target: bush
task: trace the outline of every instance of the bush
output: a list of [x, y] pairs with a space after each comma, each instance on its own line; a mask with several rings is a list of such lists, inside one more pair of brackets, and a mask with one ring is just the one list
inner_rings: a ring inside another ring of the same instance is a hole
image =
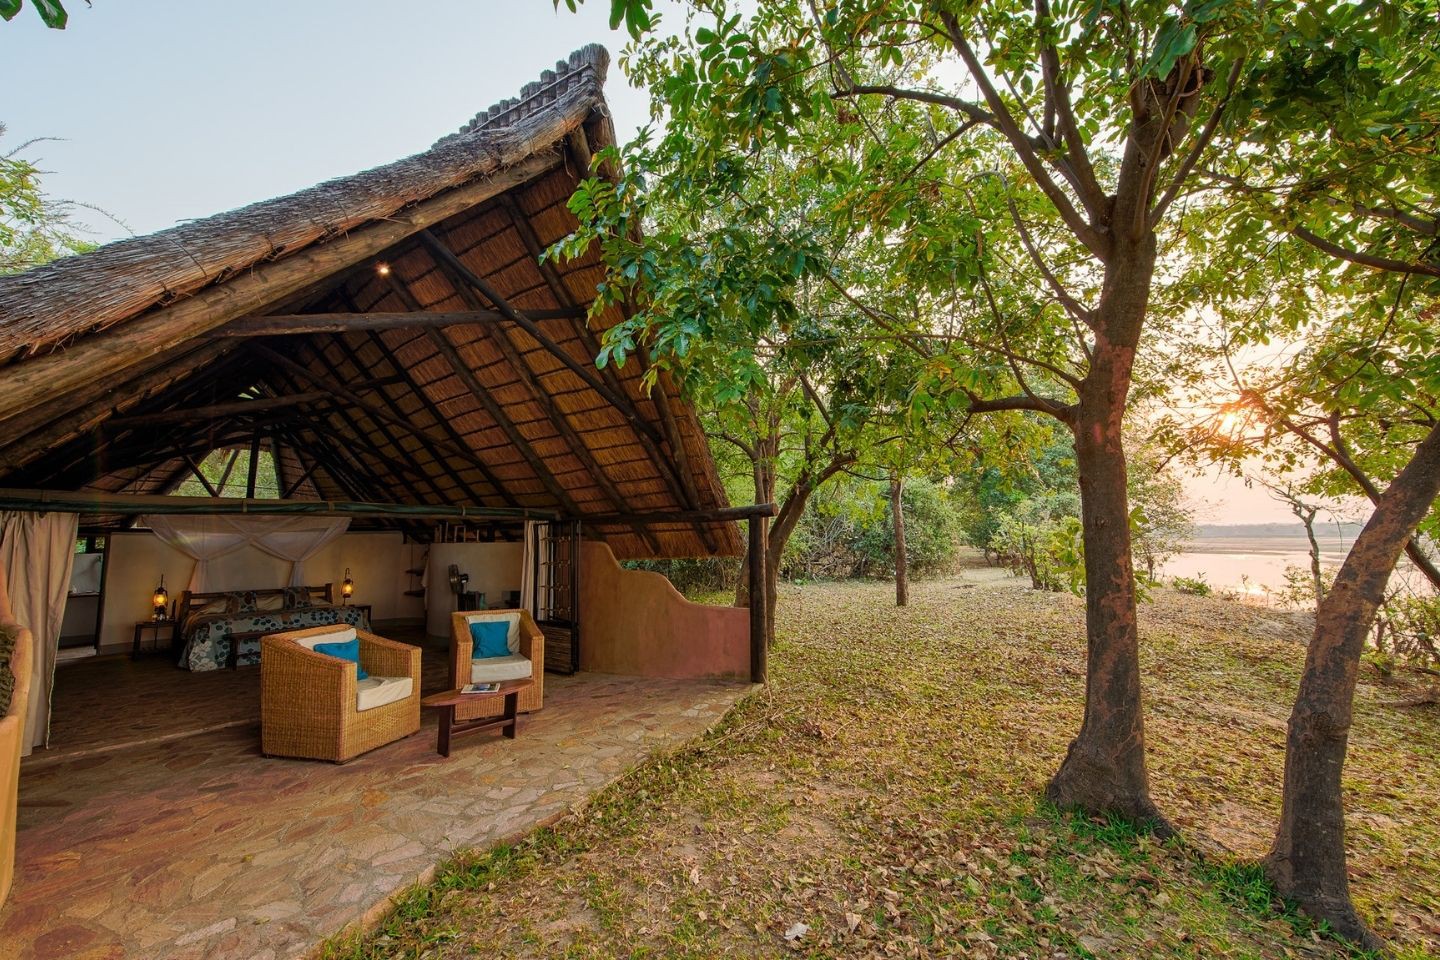
[[[888, 483], [859, 479], [835, 480], [817, 493], [787, 544], [780, 574], [787, 579], [821, 580], [866, 577], [891, 578], [894, 574], [893, 531], [890, 514]], [[909, 574], [921, 577], [945, 574], [952, 568], [958, 549], [961, 522], [942, 485], [923, 479], [907, 480], [902, 496], [905, 521]]]
[[688, 597], [735, 589], [744, 557], [712, 557], [708, 558], [694, 558], [623, 561], [621, 565], [627, 569], [652, 571], [666, 576], [679, 592]]
[[1380, 610], [1375, 623], [1375, 646], [1378, 652], [1419, 665], [1440, 666], [1440, 596], [1426, 595], [1403, 595], [1387, 597]]
[[1205, 574], [1202, 572], [1193, 577], [1176, 576], [1172, 578], [1171, 583], [1172, 588], [1182, 593], [1200, 596], [1210, 596], [1214, 590], [1205, 578]]
[[989, 546], [1015, 574], [1028, 576], [1034, 589], [1057, 591], [1068, 589], [1077, 594], [1083, 590], [1083, 548], [1078, 494], [1062, 492], [1031, 498], [1016, 504], [1012, 510], [999, 516], [995, 534]]

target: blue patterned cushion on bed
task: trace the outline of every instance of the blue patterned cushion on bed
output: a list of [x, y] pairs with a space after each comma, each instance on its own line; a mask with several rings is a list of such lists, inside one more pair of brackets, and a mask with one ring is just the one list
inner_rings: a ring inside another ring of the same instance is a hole
[[284, 594], [284, 608], [289, 609], [307, 609], [314, 605], [309, 589], [305, 587], [286, 587]]
[[241, 596], [238, 613], [249, 613], [259, 610], [257, 594], [253, 591], [246, 591]]
[[350, 641], [317, 644], [314, 648], [315, 652], [356, 663], [357, 667], [357, 680], [364, 680], [368, 678], [368, 674], [359, 664], [360, 642], [358, 638]]

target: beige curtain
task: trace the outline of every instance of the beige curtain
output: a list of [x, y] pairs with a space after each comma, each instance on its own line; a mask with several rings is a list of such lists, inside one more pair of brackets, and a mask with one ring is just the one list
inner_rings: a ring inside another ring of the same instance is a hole
[[526, 520], [524, 524], [524, 531], [522, 557], [521, 593], [520, 604], [521, 608], [529, 610], [535, 615], [536, 584], [535, 579], [535, 551], [537, 547], [539, 522]]
[[33, 747], [45, 745], [48, 741], [54, 669], [74, 559], [79, 517], [75, 514], [0, 511], [0, 563], [4, 568], [14, 620], [32, 631], [34, 651], [23, 755], [29, 755]]

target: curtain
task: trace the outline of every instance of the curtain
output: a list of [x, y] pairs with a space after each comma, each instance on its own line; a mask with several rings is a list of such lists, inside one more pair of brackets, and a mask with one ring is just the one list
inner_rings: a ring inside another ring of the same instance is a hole
[[146, 516], [140, 517], [140, 522], [149, 528], [163, 541], [196, 561], [188, 587], [191, 592], [207, 592], [207, 570], [209, 561], [252, 545], [271, 555], [291, 562], [289, 586], [304, 586], [304, 562], [348, 530], [349, 520], [319, 517], [224, 516]]
[[226, 516], [155, 516], [145, 515], [138, 521], [148, 527], [165, 543], [195, 560], [188, 586], [190, 592], [207, 592], [207, 578], [208, 562], [243, 548], [249, 543], [249, 537], [232, 526]]
[[249, 529], [251, 536], [250, 542], [263, 551], [279, 558], [291, 561], [291, 571], [288, 586], [305, 586], [304, 562], [347, 531], [349, 519], [317, 518], [235, 518], [241, 527]]
[[534, 552], [537, 547], [539, 522], [526, 520], [524, 524], [524, 531], [522, 557], [521, 590], [520, 607], [531, 611], [533, 616], [539, 617], [536, 607], [535, 558]]
[[0, 511], [0, 563], [4, 570], [15, 621], [32, 631], [34, 646], [25, 739], [21, 753], [28, 756], [34, 746], [44, 746], [48, 740], [54, 669], [74, 559], [79, 516], [71, 513], [37, 513]]

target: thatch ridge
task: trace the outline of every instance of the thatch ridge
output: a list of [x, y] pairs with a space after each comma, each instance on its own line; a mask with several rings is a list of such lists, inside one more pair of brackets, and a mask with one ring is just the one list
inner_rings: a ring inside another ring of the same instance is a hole
[[16, 275], [0, 277], [0, 359], [46, 352], [78, 335], [108, 327], [217, 283], [260, 263], [276, 260], [371, 222], [395, 216], [406, 207], [502, 169], [553, 146], [553, 120], [558, 117], [566, 127], [577, 127], [604, 104], [602, 89], [610, 57], [603, 47], [594, 43], [571, 55], [571, 77], [555, 95], [498, 123], [467, 124], [471, 132], [448, 136], [423, 153], [299, 191], [140, 237], [126, 239]]

